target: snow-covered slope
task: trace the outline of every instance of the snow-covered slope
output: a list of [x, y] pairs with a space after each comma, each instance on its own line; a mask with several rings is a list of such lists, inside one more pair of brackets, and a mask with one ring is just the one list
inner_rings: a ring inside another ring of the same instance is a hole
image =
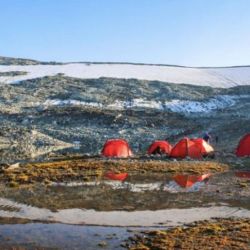
[[0, 76], [0, 82], [11, 83], [22, 80], [55, 75], [59, 73], [62, 73], [68, 76], [82, 78], [97, 78], [101, 77], [122, 78], [134, 78], [142, 80], [156, 80], [173, 83], [180, 84], [182, 83], [195, 85], [217, 87], [227, 88], [239, 85], [250, 85], [250, 67], [238, 67], [216, 68], [193, 68], [173, 66], [142, 65], [128, 64], [101, 64], [79, 63], [69, 63], [71, 64], [57, 65], [27, 65], [23, 66], [19, 65], [4, 66], [0, 66], [0, 72], [21, 71], [27, 72], [27, 75], [11, 76]]

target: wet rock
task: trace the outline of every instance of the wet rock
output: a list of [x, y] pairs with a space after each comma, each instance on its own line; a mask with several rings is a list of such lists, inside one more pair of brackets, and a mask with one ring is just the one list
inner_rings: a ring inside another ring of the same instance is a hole
[[135, 207], [133, 206], [124, 206], [123, 205], [122, 210], [127, 211], [131, 211], [135, 210]]
[[20, 163], [18, 162], [10, 165], [6, 168], [4, 169], [7, 171], [11, 171], [16, 169], [20, 167]]
[[107, 247], [108, 246], [107, 242], [103, 241], [102, 241], [98, 243], [98, 246], [101, 247]]
[[239, 185], [241, 188], [247, 188], [248, 187], [248, 183], [246, 182], [240, 182]]

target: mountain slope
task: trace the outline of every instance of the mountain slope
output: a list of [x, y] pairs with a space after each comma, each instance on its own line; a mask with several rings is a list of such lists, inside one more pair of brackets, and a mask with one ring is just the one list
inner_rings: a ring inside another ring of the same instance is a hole
[[[219, 142], [216, 146], [217, 150], [233, 151], [237, 145], [239, 138], [248, 131], [250, 118], [250, 86], [239, 86], [231, 88], [217, 88], [160, 82], [156, 81], [145, 81], [134, 79], [103, 78], [97, 79], [82, 79], [56, 75], [57, 76], [39, 78], [23, 81], [18, 84], [6, 84], [0, 85], [0, 119], [1, 123], [0, 142], [0, 151], [1, 161], [9, 161], [27, 159], [31, 156], [50, 155], [50, 149], [58, 154], [67, 152], [96, 154], [100, 152], [102, 146], [107, 139], [121, 137], [127, 139], [135, 152], [140, 148], [140, 153], [144, 153], [153, 140], [167, 138], [173, 144], [183, 136], [198, 137], [202, 136], [205, 131], [210, 131], [213, 137], [219, 134]], [[29, 140], [30, 131], [40, 131], [34, 135], [36, 136], [41, 134], [45, 136]]]
[[[45, 159], [54, 155], [77, 153], [84, 154], [98, 154], [106, 140], [110, 138], [123, 138], [128, 140], [134, 152], [145, 153], [152, 141], [158, 139], [168, 139], [172, 145], [184, 136], [195, 137], [201, 137], [205, 131], [209, 131], [213, 138], [218, 135], [219, 139], [214, 145], [217, 151], [234, 152], [240, 137], [249, 131], [250, 113], [250, 90], [249, 77], [250, 67], [212, 68], [193, 68], [174, 66], [133, 64], [89, 63], [47, 65], [39, 63], [35, 65], [19, 65], [0, 66], [0, 162], [12, 162], [18, 160], [30, 160]], [[164, 79], [164, 81], [154, 80], [140, 80], [145, 79]], [[109, 78], [100, 76], [114, 76]], [[17, 81], [16, 84], [8, 84]]]

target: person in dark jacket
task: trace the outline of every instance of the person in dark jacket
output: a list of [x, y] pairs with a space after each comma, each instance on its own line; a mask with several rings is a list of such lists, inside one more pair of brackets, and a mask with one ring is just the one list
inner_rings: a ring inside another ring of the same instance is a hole
[[203, 137], [203, 141], [204, 140], [209, 143], [210, 143], [211, 137], [209, 133], [207, 132], [206, 132]]
[[164, 154], [164, 153], [160, 147], [159, 146], [151, 153], [155, 155], [160, 155]]

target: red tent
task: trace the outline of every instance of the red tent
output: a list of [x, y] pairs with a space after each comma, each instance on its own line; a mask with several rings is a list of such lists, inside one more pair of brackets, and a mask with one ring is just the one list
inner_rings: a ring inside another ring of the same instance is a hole
[[172, 146], [166, 141], [156, 141], [152, 143], [148, 149], [148, 154], [153, 154], [160, 153], [169, 155], [172, 149]]
[[236, 155], [239, 157], [250, 156], [250, 134], [246, 134], [240, 141], [238, 146], [236, 150]]
[[188, 156], [192, 158], [198, 159], [202, 158], [202, 157], [212, 153], [215, 150], [209, 144], [202, 139], [201, 138], [195, 139], [184, 138], [178, 142], [173, 148], [170, 154], [170, 157], [177, 158], [184, 158]]
[[210, 177], [212, 175], [210, 174], [205, 174], [201, 175], [177, 175], [173, 177], [174, 181], [179, 185], [184, 188], [193, 186], [196, 182], [201, 182]]
[[110, 139], [112, 140], [107, 140], [102, 150], [102, 155], [106, 157], [128, 157], [132, 156], [132, 152], [127, 141], [122, 139]]

